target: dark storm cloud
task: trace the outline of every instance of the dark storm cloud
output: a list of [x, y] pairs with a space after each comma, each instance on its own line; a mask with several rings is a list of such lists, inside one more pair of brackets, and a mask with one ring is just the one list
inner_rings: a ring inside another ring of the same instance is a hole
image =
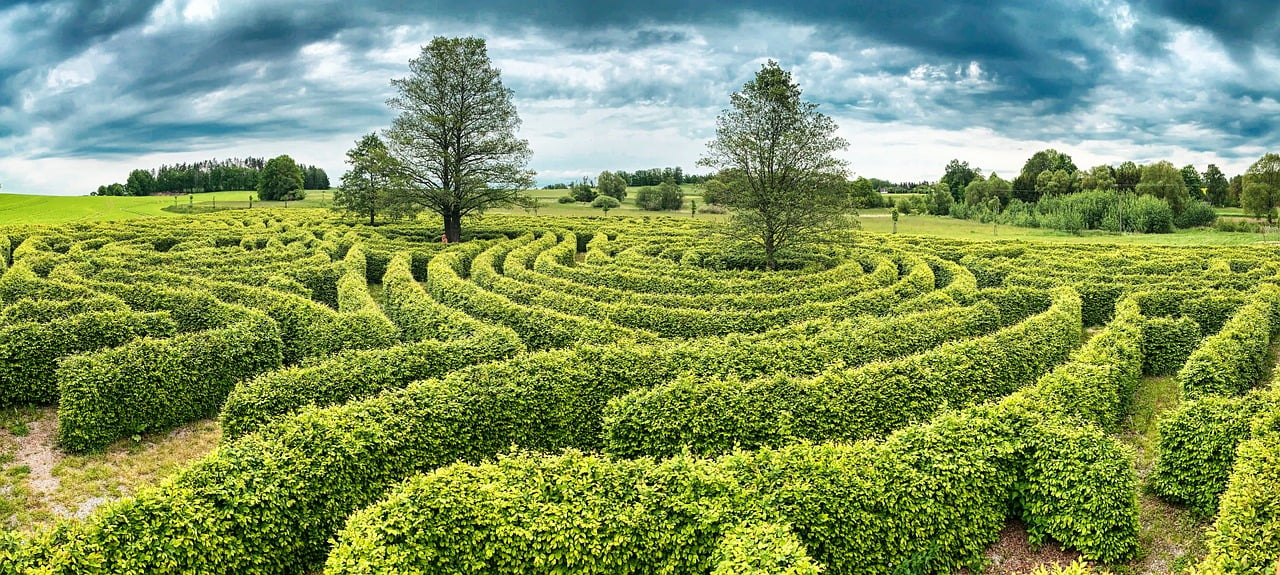
[[1146, 5], [1155, 13], [1168, 16], [1186, 25], [1204, 29], [1210, 32], [1220, 41], [1238, 51], [1252, 51], [1258, 44], [1273, 47], [1278, 43], [1277, 35], [1280, 31], [1280, 4], [1272, 0], [1227, 0], [1223, 1], [1203, 0], [1150, 0]]
[[[404, 75], [410, 52], [394, 51], [398, 43], [425, 42], [434, 34], [477, 34], [491, 39], [491, 55], [504, 63], [504, 81], [525, 102], [568, 100], [583, 108], [625, 109], [634, 105], [718, 110], [764, 58], [778, 58], [802, 80], [806, 96], [821, 102], [829, 114], [888, 125], [902, 123], [952, 131], [979, 125], [1011, 138], [1070, 141], [1172, 139], [1190, 149], [1280, 143], [1266, 110], [1240, 103], [1276, 99], [1276, 83], [1255, 80], [1275, 75], [1242, 58], [1237, 76], [1184, 78], [1172, 61], [1171, 43], [1180, 29], [1202, 29], [1238, 54], [1274, 54], [1280, 5], [1269, 2], [1140, 1], [1132, 6], [1113, 0], [963, 3], [950, 0], [819, 2], [661, 0], [608, 2], [590, 0], [374, 1], [223, 2], [212, 18], [183, 19], [184, 2], [59, 0], [51, 2], [0, 2], [0, 74], [0, 147], [29, 145], [45, 156], [127, 155], [188, 149], [210, 142], [255, 138], [296, 139], [366, 131], [387, 122], [388, 79]], [[1191, 138], [1170, 128], [1181, 123], [1206, 127]], [[696, 127], [679, 127], [686, 133], [701, 134]]]

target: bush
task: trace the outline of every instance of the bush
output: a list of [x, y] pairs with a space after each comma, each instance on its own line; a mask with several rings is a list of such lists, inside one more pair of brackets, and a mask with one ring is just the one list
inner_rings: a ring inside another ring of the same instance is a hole
[[1175, 225], [1179, 228], [1207, 227], [1213, 224], [1217, 220], [1218, 216], [1216, 212], [1208, 203], [1201, 201], [1192, 201], [1187, 206], [1182, 213], [1177, 215], [1175, 219]]
[[1133, 197], [1126, 196], [1124, 201], [1123, 216], [1126, 230], [1144, 233], [1171, 233], [1174, 229], [1174, 216], [1172, 208], [1166, 201], [1156, 197], [1147, 195], [1140, 195]]
[[574, 203], [578, 201], [574, 196], [570, 195], [564, 195], [557, 198], [557, 203], [562, 204], [570, 204]]
[[1213, 229], [1217, 231], [1239, 233], [1260, 233], [1262, 225], [1244, 220], [1218, 218], [1213, 223]]
[[617, 208], [621, 206], [619, 200], [610, 196], [602, 195], [595, 198], [591, 203], [591, 207], [604, 210], [607, 215], [608, 210]]
[[728, 209], [723, 206], [715, 204], [706, 204], [698, 207], [698, 213], [709, 214], [724, 214], [728, 213]]

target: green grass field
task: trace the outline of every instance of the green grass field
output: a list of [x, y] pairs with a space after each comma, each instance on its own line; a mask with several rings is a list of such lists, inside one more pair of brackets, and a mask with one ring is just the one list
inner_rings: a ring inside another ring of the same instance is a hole
[[[44, 224], [74, 221], [109, 221], [204, 212], [225, 209], [249, 209], [251, 196], [254, 208], [329, 208], [332, 204], [332, 191], [309, 191], [306, 200], [291, 202], [259, 202], [252, 191], [229, 191], [182, 196], [132, 197], [48, 196], [0, 194], [0, 225]], [[1093, 231], [1077, 235], [1052, 230], [1000, 226], [994, 233], [991, 225], [967, 220], [925, 215], [900, 216], [896, 233], [963, 239], [1011, 239], [1052, 242], [1163, 245], [1236, 245], [1280, 241], [1280, 236], [1245, 233], [1230, 233], [1207, 230], [1188, 230], [1170, 234], [1117, 234]], [[584, 203], [559, 204], [556, 200], [568, 190], [539, 190], [528, 192], [541, 201], [537, 211], [539, 216], [602, 216], [603, 212]], [[678, 212], [652, 212], [641, 209], [635, 203], [637, 188], [631, 187], [621, 207], [609, 211], [608, 217], [641, 216], [693, 218], [688, 209]], [[888, 209], [861, 210], [859, 220], [864, 231], [890, 234], [894, 226]], [[684, 184], [686, 207], [694, 200], [703, 205], [698, 186]], [[727, 215], [696, 214], [697, 220], [724, 221]], [[506, 208], [493, 213], [532, 214], [532, 209]], [[1240, 216], [1244, 213], [1237, 207], [1218, 210], [1223, 216]]]
[[[186, 196], [122, 197], [66, 196], [49, 196], [0, 194], [0, 225], [43, 224], [77, 221], [114, 221], [142, 217], [174, 215], [185, 207], [203, 211], [219, 208], [249, 208], [249, 196], [256, 198], [256, 193], [248, 191], [230, 191]], [[300, 202], [290, 202], [288, 207], [329, 207], [332, 196], [329, 191], [309, 191], [307, 199]], [[254, 207], [285, 207], [283, 202], [258, 202], [255, 198]]]

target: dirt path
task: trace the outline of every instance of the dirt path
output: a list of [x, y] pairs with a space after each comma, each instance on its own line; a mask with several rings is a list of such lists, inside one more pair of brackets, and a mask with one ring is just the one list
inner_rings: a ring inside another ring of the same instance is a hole
[[26, 466], [30, 471], [26, 481], [36, 497], [44, 499], [56, 492], [61, 481], [51, 473], [62, 456], [55, 446], [55, 441], [58, 424], [56, 413], [47, 409], [39, 418], [28, 424], [28, 434], [24, 436], [17, 436], [13, 438], [18, 447], [14, 454], [12, 466]]

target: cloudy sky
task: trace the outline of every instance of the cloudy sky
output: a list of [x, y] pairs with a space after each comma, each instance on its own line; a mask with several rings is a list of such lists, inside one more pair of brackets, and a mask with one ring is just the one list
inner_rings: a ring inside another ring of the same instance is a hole
[[77, 195], [126, 177], [130, 168], [218, 157], [288, 155], [324, 167], [335, 181], [344, 170], [344, 153], [360, 135], [389, 125], [390, 79], [407, 75], [407, 64], [434, 35], [486, 37], [491, 56], [513, 90], [542, 184], [609, 170], [680, 165], [691, 171], [730, 95], [771, 57], [792, 71], [808, 98], [837, 120], [851, 146], [845, 155], [857, 175], [898, 180], [937, 179], [951, 157], [1011, 177], [1034, 151], [1049, 147], [1069, 152], [1080, 166], [1166, 159], [1180, 165], [1218, 163], [1229, 175], [1239, 173], [1266, 151], [1280, 151], [1280, 4], [1272, 0], [1072, 0], [961, 2], [955, 0], [821, 1], [590, 0], [340, 1], [193, 0], [0, 2], [0, 192]]

